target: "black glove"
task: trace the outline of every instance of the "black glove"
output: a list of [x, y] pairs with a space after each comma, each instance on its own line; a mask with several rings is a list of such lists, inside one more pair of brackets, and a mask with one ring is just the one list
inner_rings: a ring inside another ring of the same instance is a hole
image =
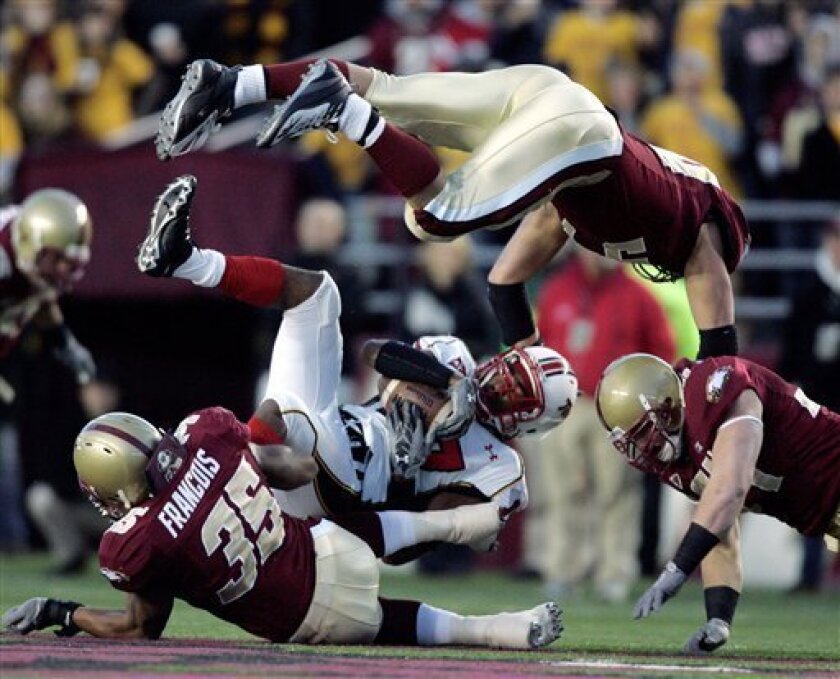
[[683, 652], [687, 654], [700, 655], [711, 653], [722, 646], [727, 643], [730, 635], [730, 625], [724, 620], [717, 618], [713, 618], [709, 620], [694, 633], [685, 644]]
[[396, 398], [391, 409], [387, 415], [389, 424], [394, 436], [392, 453], [393, 457], [393, 469], [396, 475], [406, 478], [410, 478], [414, 476], [419, 468], [425, 461], [429, 452], [429, 447], [426, 442], [426, 436], [423, 412], [417, 405], [401, 398]]
[[40, 630], [54, 626], [62, 628], [54, 633], [58, 636], [73, 636], [81, 631], [72, 620], [72, 613], [82, 605], [80, 603], [37, 597], [28, 600], [21, 604], [9, 610], [3, 615], [2, 624], [6, 630], [26, 634], [34, 630]]
[[654, 583], [639, 599], [634, 606], [633, 613], [634, 619], [646, 617], [652, 613], [659, 611], [663, 604], [677, 593], [688, 577], [683, 571], [672, 562], [669, 562], [659, 577]]
[[46, 331], [44, 336], [47, 347], [51, 349], [53, 356], [64, 366], [74, 374], [79, 384], [84, 385], [91, 381], [96, 375], [96, 366], [90, 351], [79, 342], [67, 326], [60, 325]]
[[477, 401], [477, 383], [471, 377], [463, 377], [449, 388], [449, 393], [452, 405], [452, 412], [446, 420], [432, 430], [428, 432], [427, 439], [432, 438], [427, 443], [431, 444], [434, 440], [457, 439], [464, 435], [474, 421]]

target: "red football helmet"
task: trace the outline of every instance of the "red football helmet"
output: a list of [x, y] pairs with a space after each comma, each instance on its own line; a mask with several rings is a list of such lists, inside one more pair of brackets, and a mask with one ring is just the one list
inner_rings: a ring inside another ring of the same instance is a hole
[[478, 382], [478, 396], [476, 414], [478, 421], [495, 431], [502, 438], [509, 439], [523, 435], [546, 432], [558, 425], [567, 417], [577, 397], [578, 387], [577, 379], [567, 360], [556, 351], [542, 346], [536, 346], [523, 349], [514, 348], [495, 356], [477, 367], [475, 375]]

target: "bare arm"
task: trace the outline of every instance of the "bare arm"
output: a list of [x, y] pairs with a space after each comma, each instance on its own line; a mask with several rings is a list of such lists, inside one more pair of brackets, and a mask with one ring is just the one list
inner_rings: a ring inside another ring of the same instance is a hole
[[719, 430], [712, 449], [712, 469], [709, 481], [701, 496], [693, 521], [717, 536], [723, 536], [735, 524], [742, 509], [746, 495], [752, 485], [755, 469], [763, 438], [763, 429], [761, 422], [763, 407], [756, 393], [749, 389], [741, 394], [730, 411], [728, 421]]
[[[741, 579], [739, 554], [737, 550], [737, 521], [753, 479], [757, 460], [761, 447], [763, 431], [761, 419], [763, 408], [756, 392], [749, 390], [742, 393], [728, 413], [729, 418], [718, 430], [712, 453], [712, 469], [691, 524], [674, 556], [655, 583], [643, 594], [634, 607], [634, 618], [645, 617], [659, 610], [666, 601], [675, 596], [690, 574], [702, 563], [705, 589], [729, 589], [731, 597], [727, 608], [733, 612]], [[694, 638], [689, 644], [700, 643]], [[701, 637], [708, 630], [701, 630]]]
[[283, 443], [287, 433], [287, 428], [278, 404], [273, 399], [265, 399], [249, 422], [251, 433], [251, 449], [258, 463], [265, 474], [271, 486], [283, 490], [292, 490], [307, 484], [313, 480], [318, 472], [317, 462], [311, 457], [298, 457], [291, 448]]
[[162, 634], [171, 613], [174, 601], [171, 596], [153, 596], [145, 594], [128, 593], [126, 610], [95, 609], [82, 606], [74, 611], [72, 618], [76, 626], [93, 636], [112, 639], [125, 638], [158, 639]]
[[559, 214], [550, 202], [527, 214], [510, 239], [489, 273], [489, 282], [495, 284], [509, 284], [527, 281], [547, 264], [567, 241], [568, 237], [562, 227]]
[[686, 288], [690, 306], [697, 326], [700, 330], [711, 329], [734, 324], [734, 305], [731, 281], [722, 257], [723, 248], [718, 230], [713, 224], [707, 223], [702, 226], [692, 253], [686, 265], [685, 272]]
[[740, 592], [743, 584], [740, 547], [740, 531], [739, 522], [736, 520], [731, 527], [721, 538], [721, 542], [711, 550], [701, 564], [701, 571], [704, 588], [719, 587], [729, 587]]

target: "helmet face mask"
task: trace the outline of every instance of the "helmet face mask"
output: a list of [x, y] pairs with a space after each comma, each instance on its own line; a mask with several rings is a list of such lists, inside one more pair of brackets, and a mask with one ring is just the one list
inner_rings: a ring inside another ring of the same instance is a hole
[[128, 413], [112, 412], [96, 418], [87, 424], [77, 436], [74, 446], [74, 462], [80, 486], [93, 504], [105, 515], [115, 520], [122, 518], [130, 510], [150, 497], [151, 489], [147, 473], [147, 466], [162, 438], [162, 433], [150, 423], [142, 418]]
[[615, 361], [604, 370], [596, 394], [596, 402], [599, 418], [609, 433], [611, 443], [627, 459], [628, 463], [643, 472], [661, 474], [681, 456], [681, 434], [684, 418], [684, 402], [681, 382], [669, 365], [657, 357], [645, 354], [631, 354]]
[[90, 248], [86, 245], [72, 245], [62, 250], [49, 246], [41, 248], [35, 258], [34, 267], [37, 277], [53, 287], [65, 292], [70, 290], [80, 281], [84, 274], [86, 266], [90, 258]]
[[643, 472], [660, 474], [674, 461], [680, 456], [680, 430], [670, 433], [663, 423], [663, 418], [655, 410], [648, 410], [639, 421], [626, 432], [619, 427], [615, 427], [610, 433], [610, 440], [614, 447], [625, 456], [631, 465]]
[[28, 276], [63, 291], [68, 290], [83, 276], [84, 269], [90, 258], [90, 245], [92, 238], [92, 227], [87, 208], [79, 198], [68, 192], [58, 189], [42, 189], [31, 194], [21, 205], [20, 212], [12, 226], [12, 239], [18, 268]]
[[478, 388], [477, 417], [481, 423], [491, 428], [503, 438], [508, 439], [531, 433], [546, 432], [561, 422], [569, 413], [577, 395], [577, 381], [566, 360], [558, 353], [543, 347], [529, 347], [525, 349], [511, 349], [495, 356], [477, 367], [476, 372]]

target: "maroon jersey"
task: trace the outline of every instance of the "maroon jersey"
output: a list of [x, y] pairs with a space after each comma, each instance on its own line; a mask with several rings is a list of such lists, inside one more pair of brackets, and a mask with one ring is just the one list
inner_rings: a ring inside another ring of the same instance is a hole
[[[565, 228], [580, 245], [599, 254], [624, 261], [647, 262], [677, 276], [682, 276], [703, 222], [714, 221], [719, 224], [724, 245], [724, 261], [730, 273], [736, 268], [749, 242], [748, 226], [739, 206], [719, 185], [713, 174], [701, 164], [672, 152], [651, 145], [622, 130], [623, 148], [621, 155], [575, 165], [563, 173], [561, 184], [569, 184], [554, 196], [553, 202], [559, 213], [570, 225]], [[584, 176], [599, 175], [599, 171], [607, 176], [596, 183], [574, 182]]]
[[49, 286], [37, 286], [18, 269], [11, 237], [11, 225], [18, 213], [18, 207], [12, 206], [0, 210], [0, 360], [8, 355], [26, 324], [39, 312], [44, 305], [57, 299], [57, 292]]
[[718, 429], [729, 417], [728, 413], [739, 395], [746, 390], [753, 390], [762, 402], [764, 431], [753, 484], [746, 497], [744, 508], [776, 517], [806, 535], [822, 535], [832, 519], [840, 502], [840, 415], [811, 401], [799, 388], [783, 380], [773, 372], [747, 360], [733, 357], [708, 358], [696, 363], [685, 361], [676, 369], [683, 374], [685, 394], [685, 419], [682, 442], [685, 451], [683, 457], [661, 474], [661, 480], [696, 500], [708, 479], [713, 462], [712, 449]]
[[301, 521], [282, 514], [261, 471], [248, 448], [248, 428], [223, 408], [211, 408], [195, 412], [182, 422], [174, 436], [184, 444], [188, 454], [164, 492], [132, 510], [104, 534], [99, 549], [101, 571], [115, 587], [128, 591], [160, 593], [182, 599], [258, 636], [277, 642], [287, 641], [303, 621], [313, 595], [315, 578], [314, 548], [309, 528], [313, 521]]

